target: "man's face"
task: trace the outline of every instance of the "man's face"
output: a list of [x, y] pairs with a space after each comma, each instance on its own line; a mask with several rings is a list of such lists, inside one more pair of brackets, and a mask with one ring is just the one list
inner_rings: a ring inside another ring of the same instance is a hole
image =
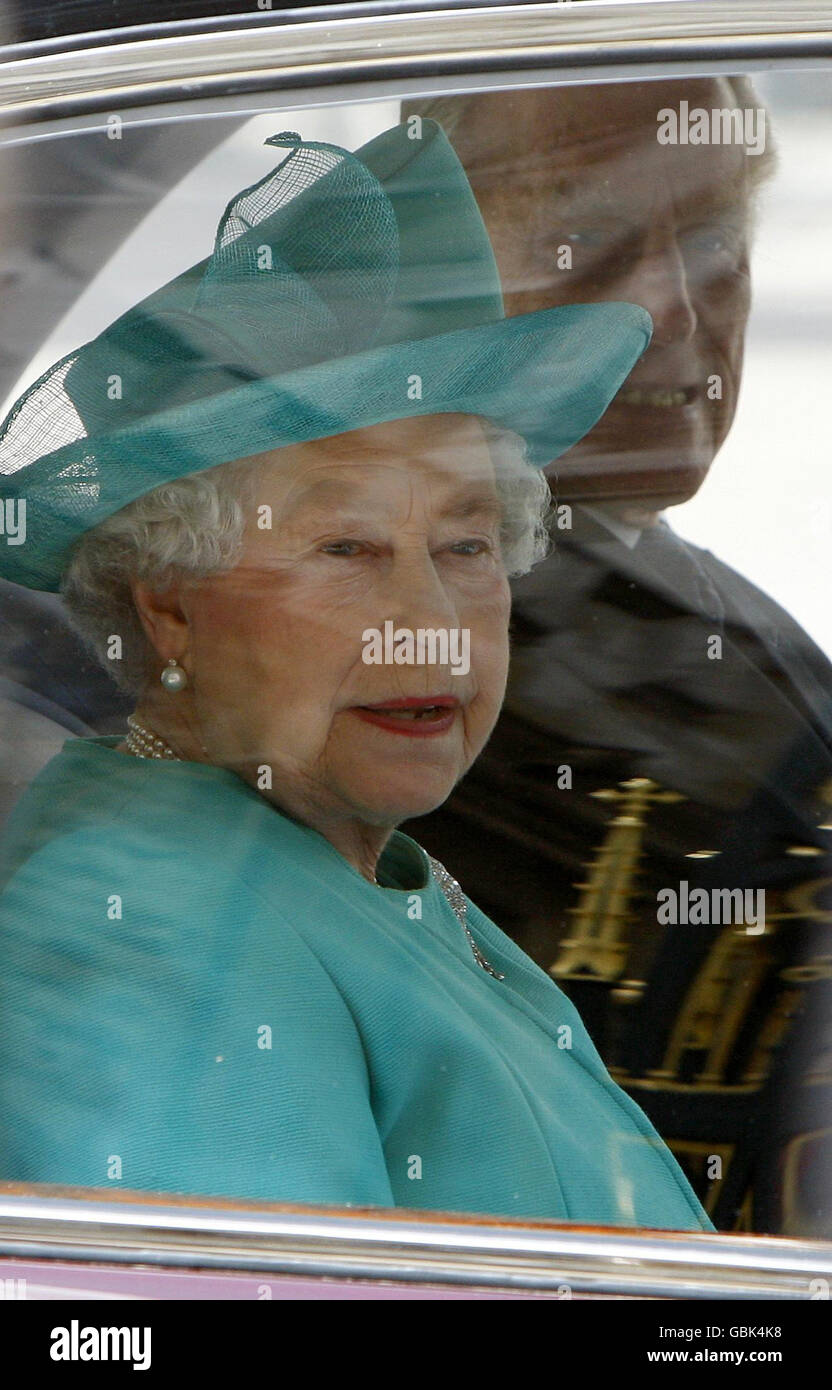
[[662, 145], [657, 141], [657, 111], [686, 99], [692, 108], [733, 107], [731, 88], [722, 78], [695, 81], [540, 90], [480, 99], [458, 145], [491, 237], [503, 284], [506, 314], [514, 315], [572, 302], [627, 299], [646, 307], [654, 321], [651, 344], [594, 430], [549, 468], [561, 499], [626, 499], [654, 510], [686, 500], [698, 490], [730, 427], [736, 409], [750, 296], [748, 264], [748, 158], [742, 145]]

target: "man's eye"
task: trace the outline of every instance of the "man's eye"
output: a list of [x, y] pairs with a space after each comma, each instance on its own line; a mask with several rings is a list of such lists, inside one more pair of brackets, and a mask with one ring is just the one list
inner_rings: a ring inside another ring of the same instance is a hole
[[601, 247], [607, 244], [609, 240], [609, 232], [605, 229], [586, 227], [567, 232], [564, 239], [573, 245], [593, 249]]
[[584, 227], [569, 231], [555, 244], [555, 255], [560, 258], [562, 246], [571, 247], [574, 269], [578, 275], [598, 277], [599, 284], [627, 275], [637, 263], [643, 253], [641, 237], [626, 230], [604, 227]]
[[713, 257], [736, 256], [740, 247], [740, 235], [730, 227], [717, 226], [699, 228], [687, 234], [684, 238], [684, 246], [695, 255]]

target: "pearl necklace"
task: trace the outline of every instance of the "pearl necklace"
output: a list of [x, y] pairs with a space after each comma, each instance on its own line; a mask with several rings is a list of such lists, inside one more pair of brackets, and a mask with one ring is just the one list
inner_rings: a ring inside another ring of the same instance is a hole
[[[428, 855], [431, 872], [463, 929], [477, 964], [495, 979], [504, 980], [505, 976], [494, 969], [481, 952], [469, 929], [467, 922], [467, 902], [460, 885], [439, 861]], [[142, 725], [132, 715], [127, 718], [128, 730], [125, 745], [131, 755], [144, 759], [182, 760], [167, 743]], [[374, 873], [375, 885], [380, 886], [377, 878]]]
[[140, 758], [151, 758], [181, 761], [181, 759], [166, 742], [144, 727], [132, 715], [127, 718], [128, 730], [125, 745], [129, 753]]

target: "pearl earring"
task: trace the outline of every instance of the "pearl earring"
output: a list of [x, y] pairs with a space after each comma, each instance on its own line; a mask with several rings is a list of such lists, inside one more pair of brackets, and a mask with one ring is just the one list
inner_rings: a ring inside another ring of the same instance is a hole
[[160, 679], [163, 686], [169, 693], [177, 693], [184, 689], [188, 683], [187, 673], [177, 662], [175, 658], [170, 658], [166, 668], [162, 671]]

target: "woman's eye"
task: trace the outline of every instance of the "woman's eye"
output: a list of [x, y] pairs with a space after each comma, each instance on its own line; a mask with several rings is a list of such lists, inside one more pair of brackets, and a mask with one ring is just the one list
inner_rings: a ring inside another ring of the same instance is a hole
[[344, 557], [348, 558], [359, 553], [363, 547], [361, 542], [350, 540], [344, 540], [327, 543], [321, 547], [323, 553], [330, 554], [340, 557]]
[[455, 553], [466, 555], [476, 555], [490, 552], [491, 546], [487, 541], [476, 539], [472, 539], [454, 543], [450, 548]]
[[[366, 552], [368, 548], [367, 543], [349, 539], [327, 542], [320, 546], [320, 552], [338, 558], [351, 558]], [[464, 556], [475, 556], [490, 552], [494, 547], [486, 540], [474, 538], [452, 543], [448, 548], [452, 553]]]

